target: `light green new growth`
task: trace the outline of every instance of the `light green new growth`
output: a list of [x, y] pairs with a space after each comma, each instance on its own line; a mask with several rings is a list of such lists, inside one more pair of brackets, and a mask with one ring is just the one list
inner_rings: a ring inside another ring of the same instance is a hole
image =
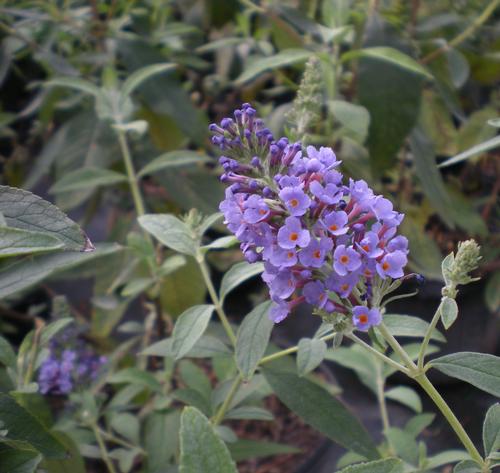
[[317, 123], [320, 118], [321, 106], [321, 90], [322, 78], [320, 63], [319, 59], [313, 55], [306, 64], [304, 74], [291, 110], [286, 115], [286, 119], [292, 139], [305, 141], [308, 131]]
[[449, 270], [449, 274], [448, 276], [455, 285], [462, 284], [467, 284], [475, 279], [470, 277], [469, 274], [478, 267], [478, 263], [481, 257], [480, 254], [480, 247], [473, 239], [458, 243], [458, 249], [455, 255], [454, 261]]

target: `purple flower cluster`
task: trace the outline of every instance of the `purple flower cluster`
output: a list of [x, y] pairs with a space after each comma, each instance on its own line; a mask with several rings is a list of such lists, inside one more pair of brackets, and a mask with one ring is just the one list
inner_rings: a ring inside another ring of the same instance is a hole
[[275, 141], [250, 104], [244, 104], [241, 110], [235, 110], [234, 119], [224, 118], [220, 125], [213, 124], [210, 128], [214, 135], [212, 140], [222, 151], [220, 162], [224, 170], [220, 180], [229, 184], [220, 207], [228, 227], [241, 242], [241, 248], [248, 262], [264, 261], [263, 279], [269, 287], [271, 299], [275, 301], [269, 315], [277, 323], [286, 318], [293, 307], [304, 301], [314, 306], [320, 315], [327, 317], [336, 314], [352, 314], [351, 322], [358, 330], [366, 330], [382, 321], [378, 308], [369, 308], [374, 289], [381, 286], [388, 278], [401, 278], [407, 261], [408, 243], [406, 238], [396, 234], [404, 215], [394, 210], [391, 201], [374, 193], [364, 180], [350, 180], [346, 183], [337, 169], [340, 163], [331, 148], [308, 146], [304, 151], [300, 143], [289, 143], [285, 137]]
[[82, 342], [76, 339], [72, 332], [68, 337], [68, 333], [63, 333], [59, 340], [53, 340], [50, 345], [50, 352], [48, 356], [41, 365], [38, 375], [38, 382], [41, 394], [47, 394], [66, 395], [79, 386], [83, 386], [94, 380], [103, 366], [107, 361], [106, 357], [97, 355]]

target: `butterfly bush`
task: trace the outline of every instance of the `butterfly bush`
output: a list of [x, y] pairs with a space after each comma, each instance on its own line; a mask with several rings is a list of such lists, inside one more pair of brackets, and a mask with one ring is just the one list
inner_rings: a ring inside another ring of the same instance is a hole
[[268, 286], [273, 304], [269, 315], [276, 324], [285, 319], [296, 306], [304, 301], [314, 306], [316, 313], [325, 319], [347, 328], [351, 323], [356, 329], [365, 331], [381, 322], [380, 295], [392, 282], [404, 277], [404, 268], [407, 263], [408, 240], [396, 232], [405, 215], [394, 210], [391, 201], [374, 193], [364, 180], [345, 179], [339, 169], [340, 162], [331, 148], [308, 146], [303, 150], [301, 143], [290, 143], [287, 138], [274, 139], [272, 134], [249, 104], [244, 104], [241, 109], [234, 112], [234, 118], [224, 118], [219, 125], [211, 124], [212, 141], [223, 153], [219, 161], [224, 170], [220, 181], [229, 184], [219, 209], [224, 213], [226, 227], [241, 241], [241, 249], [248, 263], [263, 261], [265, 269], [262, 278]]
[[81, 340], [77, 339], [76, 333], [71, 329], [69, 329], [56, 339], [51, 340], [49, 347], [49, 353], [41, 365], [38, 374], [38, 382], [41, 394], [47, 394], [66, 395], [72, 392], [75, 388], [82, 387], [95, 379], [107, 361], [107, 357], [97, 355]]

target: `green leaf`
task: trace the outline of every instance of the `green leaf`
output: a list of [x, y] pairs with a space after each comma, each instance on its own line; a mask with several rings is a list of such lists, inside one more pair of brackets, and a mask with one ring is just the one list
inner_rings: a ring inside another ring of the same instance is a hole
[[[187, 257], [183, 266], [179, 268], [172, 274], [168, 275], [162, 279], [160, 290], [160, 295], [162, 306], [173, 318], [177, 318], [185, 310], [194, 305], [201, 304], [205, 301], [206, 289], [205, 283], [198, 264], [196, 260], [192, 257]], [[183, 255], [173, 255], [177, 257]]]
[[0, 270], [0, 300], [19, 291], [24, 290], [57, 273], [94, 260], [106, 255], [119, 251], [121, 246], [113, 244], [103, 244], [97, 246], [96, 250], [90, 253], [80, 252], [63, 252], [52, 254], [36, 256], [32, 258], [19, 261], [11, 265]]
[[229, 292], [233, 290], [243, 282], [250, 278], [263, 272], [264, 268], [263, 263], [258, 263], [250, 264], [246, 262], [241, 262], [234, 265], [225, 273], [220, 286], [220, 298], [222, 302]]
[[275, 69], [305, 61], [310, 58], [313, 52], [301, 49], [286, 49], [274, 55], [267, 57], [254, 60], [235, 81], [235, 85], [240, 85], [252, 79], [266, 71]]
[[229, 450], [234, 461], [238, 462], [251, 459], [284, 454], [291, 454], [300, 453], [301, 450], [292, 446], [272, 442], [252, 440], [242, 439], [228, 445]]
[[426, 464], [425, 462], [425, 467], [429, 469], [434, 469], [447, 464], [454, 463], [464, 460], [469, 459], [470, 455], [466, 451], [460, 450], [447, 450], [435, 455], [428, 458]]
[[0, 258], [53, 251], [64, 247], [63, 242], [54, 236], [44, 233], [25, 230], [9, 227], [0, 227]]
[[402, 458], [406, 462], [414, 465], [418, 464], [418, 447], [417, 443], [413, 437], [403, 430], [395, 427], [391, 427], [383, 432], [389, 443], [394, 450], [397, 456]]
[[492, 355], [479, 353], [467, 352], [460, 352], [433, 359], [430, 363], [431, 366], [450, 376], [467, 382], [495, 396], [500, 397], [500, 358]]
[[[407, 315], [395, 314], [385, 314], [383, 318], [385, 324], [390, 333], [394, 336], [398, 336], [422, 338], [425, 336], [429, 324], [423, 320], [417, 317]], [[445, 341], [444, 337], [436, 328], [432, 333], [431, 338], [438, 341]]]
[[137, 417], [127, 412], [121, 413], [113, 413], [110, 418], [110, 425], [113, 430], [120, 435], [134, 444], [139, 444], [139, 434], [140, 428], [139, 421]]
[[403, 473], [404, 469], [403, 461], [393, 458], [395, 459], [385, 459], [371, 462], [367, 463], [361, 463], [349, 466], [337, 473]]
[[179, 150], [165, 153], [154, 159], [141, 169], [138, 173], [138, 177], [142, 177], [146, 175], [152, 174], [167, 168], [188, 166], [189, 165], [204, 163], [212, 161], [208, 157], [192, 151], [186, 150]]
[[234, 236], [230, 235], [228, 236], [220, 237], [209, 244], [202, 247], [203, 250], [224, 249], [230, 248], [230, 247], [234, 246], [239, 243], [239, 240]]
[[64, 249], [79, 251], [92, 251], [94, 248], [89, 239], [77, 224], [70, 219], [54, 205], [27, 191], [6, 186], [0, 186], [0, 213], [4, 216], [7, 226], [16, 228], [27, 231], [44, 233], [57, 239], [64, 244]]
[[162, 387], [156, 378], [150, 373], [146, 371], [141, 370], [138, 368], [125, 368], [113, 374], [108, 378], [107, 377], [107, 382], [111, 384], [121, 384], [123, 383], [136, 385], [145, 387], [150, 389], [156, 392], [160, 392]]
[[[370, 162], [372, 171], [375, 176], [379, 176], [394, 165], [396, 155], [416, 121], [421, 100], [421, 92], [425, 77], [408, 68], [384, 58], [371, 56], [367, 54], [360, 58], [357, 75], [357, 91], [359, 103], [370, 112], [370, 122], [368, 138], [366, 143], [370, 154]], [[400, 36], [388, 23], [382, 21], [378, 15], [374, 14], [367, 23], [365, 30], [365, 44], [372, 46], [387, 46], [405, 50], [409, 50], [408, 45], [402, 43]]]
[[468, 150], [464, 151], [449, 159], [440, 164], [439, 167], [446, 167], [468, 159], [500, 146], [500, 135], [490, 139], [472, 147]]
[[70, 317], [65, 317], [54, 321], [50, 323], [43, 328], [40, 336], [39, 347], [42, 348], [48, 345], [48, 344], [52, 338], [63, 330], [69, 325], [74, 322], [74, 319]]
[[278, 372], [266, 367], [263, 372], [272, 389], [285, 405], [303, 419], [307, 423], [337, 443], [370, 459], [379, 458], [379, 454], [372, 440], [357, 418], [348, 411], [345, 406], [327, 391], [315, 383], [305, 378], [301, 378], [291, 372]]
[[435, 418], [435, 414], [426, 413], [422, 414], [412, 417], [406, 424], [404, 430], [415, 438], [431, 424]]
[[226, 413], [224, 417], [226, 419], [250, 420], [271, 421], [275, 419], [272, 413], [266, 409], [260, 407], [254, 406], [241, 406], [233, 409]]
[[138, 219], [140, 226], [150, 233], [162, 243], [168, 247], [173, 249], [178, 252], [190, 255], [196, 255], [196, 244], [192, 234], [186, 224], [173, 215], [167, 214], [148, 214], [139, 217]]
[[90, 189], [101, 186], [109, 186], [128, 181], [127, 176], [111, 170], [90, 167], [86, 167], [70, 172], [65, 175], [52, 186], [49, 191], [50, 193], [54, 194], [66, 192], [72, 192], [85, 189]]
[[253, 309], [244, 319], [238, 331], [235, 351], [236, 363], [241, 374], [245, 380], [250, 379], [254, 373], [260, 360], [265, 353], [274, 324], [269, 318], [268, 314], [271, 302], [264, 302]]
[[179, 373], [183, 382], [188, 388], [196, 390], [210, 400], [212, 389], [211, 383], [204, 370], [188, 360], [182, 360], [179, 365]]
[[[232, 353], [230, 349], [219, 339], [210, 335], [202, 335], [196, 342], [194, 346], [187, 352], [186, 356], [192, 358], [208, 358], [216, 356], [227, 355]], [[166, 357], [174, 357], [174, 354], [172, 350], [172, 338], [169, 338], [155, 343], [141, 352], [142, 355]]]
[[50, 460], [44, 459], [41, 465], [42, 469], [47, 471], [49, 473], [86, 473], [84, 461], [77, 446], [71, 437], [63, 432], [56, 431], [52, 434], [66, 447], [68, 454], [66, 458], [58, 460]]
[[298, 342], [297, 364], [297, 368], [299, 376], [304, 376], [321, 364], [326, 354], [327, 347], [325, 342], [320, 339], [303, 338]]
[[408, 55], [392, 47], [387, 47], [381, 46], [379, 47], [371, 47], [347, 52], [342, 55], [341, 60], [343, 62], [349, 61], [353, 59], [364, 58], [370, 58], [380, 60], [397, 66], [415, 74], [423, 76], [428, 79], [433, 80], [433, 76], [421, 65]]
[[349, 102], [338, 100], [333, 100], [328, 102], [328, 105], [330, 112], [333, 116], [345, 129], [348, 135], [360, 143], [364, 142], [367, 136], [370, 122], [370, 114], [366, 108]]
[[0, 471], [7, 473], [35, 473], [37, 467], [42, 459], [42, 457], [38, 452], [33, 450], [13, 448], [3, 443], [0, 443]]
[[187, 407], [183, 410], [181, 418], [180, 441], [180, 473], [198, 473], [202, 472], [233, 473], [237, 473], [236, 467], [226, 446], [214, 431], [209, 421], [203, 414], [193, 407]]
[[73, 77], [56, 77], [44, 83], [45, 87], [53, 87], [51, 86], [60, 87], [71, 88], [90, 95], [96, 97], [101, 94], [101, 90], [96, 86], [90, 82], [79, 78]]
[[455, 300], [449, 297], [445, 297], [441, 303], [440, 310], [441, 320], [446, 330], [448, 330], [457, 318], [458, 314], [458, 308], [457, 304]]
[[64, 458], [66, 455], [65, 447], [46, 429], [39, 420], [18, 404], [11, 396], [4, 394], [0, 394], [0, 418], [2, 422], [2, 429], [8, 430], [5, 437], [8, 440], [27, 442], [46, 457], [53, 459]]
[[180, 424], [180, 414], [179, 410], [175, 410], [168, 413], [155, 411], [147, 416], [144, 426], [144, 447], [147, 453], [147, 473], [161, 472], [165, 469], [165, 465], [169, 464], [178, 451], [178, 444]]
[[500, 451], [500, 404], [497, 403], [490, 407], [486, 415], [485, 420], [483, 426], [483, 442], [485, 454], [485, 457], [487, 457], [491, 454]]
[[145, 81], [150, 78], [154, 75], [161, 73], [174, 68], [176, 66], [173, 64], [164, 63], [166, 64], [152, 64], [148, 66], [143, 67], [133, 72], [125, 81], [121, 89], [122, 96], [128, 96], [138, 87]]
[[192, 406], [200, 410], [204, 415], [211, 416], [213, 413], [212, 406], [209, 399], [198, 391], [190, 388], [184, 388], [176, 390], [171, 394], [172, 398], [185, 404], [189, 406]]
[[485, 291], [485, 301], [487, 306], [492, 313], [497, 312], [500, 308], [500, 292], [498, 289], [500, 286], [500, 271], [496, 270], [491, 276], [488, 280]]
[[0, 335], [0, 363], [9, 368], [15, 369], [16, 365], [17, 359], [16, 355], [9, 342], [4, 338]]
[[389, 399], [399, 402], [405, 405], [411, 409], [418, 413], [422, 413], [422, 405], [421, 400], [418, 394], [411, 388], [403, 386], [399, 386], [391, 389], [385, 392], [385, 396]]
[[214, 309], [214, 305], [198, 305], [190, 308], [183, 312], [175, 324], [172, 336], [172, 351], [176, 359], [179, 359], [186, 355], [203, 334], [207, 327]]
[[459, 463], [454, 467], [453, 472], [454, 473], [480, 473], [481, 469], [479, 465], [475, 462], [471, 460], [464, 460]]

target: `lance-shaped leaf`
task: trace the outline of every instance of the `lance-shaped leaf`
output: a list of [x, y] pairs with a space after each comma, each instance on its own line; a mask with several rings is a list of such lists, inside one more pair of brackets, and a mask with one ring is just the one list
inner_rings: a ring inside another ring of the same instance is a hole
[[165, 153], [154, 159], [146, 165], [139, 171], [138, 176], [141, 177], [169, 168], [176, 167], [181, 167], [196, 164], [210, 162], [209, 158], [193, 151], [185, 150], [173, 151]]
[[342, 470], [337, 473], [403, 473], [404, 469], [404, 463], [399, 459], [391, 458], [393, 459], [386, 459], [365, 463], [361, 463], [349, 466]]
[[433, 359], [430, 363], [431, 366], [450, 376], [467, 382], [495, 396], [500, 397], [500, 358], [494, 355], [470, 352], [460, 352]]
[[0, 419], [2, 422], [2, 429], [7, 431], [5, 438], [8, 440], [26, 442], [41, 453], [48, 458], [63, 458], [67, 455], [64, 447], [43, 425], [38, 419], [20, 405], [10, 396], [6, 394], [0, 394]]
[[207, 327], [214, 309], [214, 305], [198, 305], [190, 308], [181, 314], [174, 327], [172, 338], [172, 353], [177, 360], [187, 354], [203, 334]]
[[326, 343], [320, 339], [303, 338], [299, 341], [297, 357], [297, 369], [300, 376], [303, 376], [316, 368], [323, 360], [326, 354], [327, 348]]
[[428, 79], [432, 80], [433, 77], [425, 68], [412, 58], [406, 54], [394, 48], [390, 47], [378, 46], [380, 47], [371, 47], [347, 52], [342, 55], [341, 60], [343, 61], [347, 61], [358, 58], [370, 58], [380, 60], [397, 66], [401, 68], [419, 75], [421, 75]]
[[68, 192], [72, 192], [87, 189], [104, 186], [109, 186], [125, 182], [128, 180], [127, 176], [118, 172], [106, 169], [102, 169], [91, 167], [85, 167], [87, 168], [78, 169], [67, 174], [59, 180], [50, 188], [49, 192], [53, 194]]
[[497, 403], [491, 406], [486, 415], [483, 427], [483, 441], [485, 456], [486, 457], [496, 452], [500, 451], [500, 404]]
[[167, 214], [147, 214], [138, 218], [139, 223], [146, 231], [150, 233], [162, 243], [168, 247], [183, 254], [196, 255], [196, 243], [191, 232], [186, 224], [173, 215]]
[[44, 233], [61, 241], [64, 249], [79, 251], [92, 251], [94, 248], [90, 241], [81, 228], [54, 205], [27, 191], [7, 186], [0, 186], [0, 212], [4, 218], [6, 226], [34, 232]]
[[155, 75], [166, 71], [174, 68], [176, 66], [173, 64], [164, 63], [166, 64], [154, 64], [147, 66], [141, 68], [133, 72], [125, 81], [122, 86], [121, 91], [122, 95], [127, 96], [129, 95], [138, 87], [145, 81]]
[[264, 302], [252, 310], [244, 319], [237, 333], [236, 350], [236, 363], [238, 368], [244, 379], [249, 379], [253, 374], [266, 350], [274, 323], [269, 319], [268, 314], [271, 302]]
[[120, 245], [110, 244], [103, 244], [97, 246], [96, 250], [92, 253], [78, 252], [59, 252], [55, 254], [39, 255], [32, 258], [19, 261], [0, 270], [0, 299], [4, 298], [17, 292], [28, 288], [49, 277], [56, 275], [58, 272], [69, 269], [121, 250]]
[[[384, 317], [384, 323], [390, 333], [394, 336], [399, 336], [421, 338], [425, 336], [429, 324], [423, 320], [417, 317], [407, 315], [395, 314], [386, 314]], [[436, 329], [434, 329], [430, 338], [439, 341], [445, 341], [445, 339], [441, 333]]]
[[199, 411], [195, 408], [191, 407], [186, 407], [183, 411], [181, 418], [180, 439], [180, 449], [181, 453], [180, 464], [180, 473], [199, 473], [203, 472], [232, 473], [237, 473], [236, 467], [226, 446], [214, 430], [207, 418]]
[[250, 278], [261, 273], [264, 269], [263, 263], [258, 263], [250, 264], [246, 262], [242, 262], [234, 265], [226, 272], [222, 280], [220, 288], [220, 297], [223, 302], [228, 293], [245, 281]]
[[45, 87], [55, 86], [69, 88], [97, 97], [101, 92], [101, 91], [97, 86], [86, 80], [74, 77], [58, 77], [50, 80], [45, 83]]
[[242, 84], [250, 80], [266, 71], [302, 62], [304, 62], [311, 57], [312, 53], [309, 51], [302, 49], [286, 49], [274, 55], [253, 61], [236, 80], [236, 84]]
[[11, 227], [0, 227], [0, 258], [16, 256], [52, 251], [63, 248], [64, 244], [61, 240], [51, 235], [45, 233], [28, 231]]
[[360, 454], [369, 459], [379, 459], [379, 454], [373, 441], [357, 418], [338, 400], [317, 384], [305, 378], [299, 377], [293, 373], [277, 371], [269, 368], [263, 368], [263, 372], [272, 389], [284, 404], [299, 416], [307, 423], [337, 443], [348, 449]]

